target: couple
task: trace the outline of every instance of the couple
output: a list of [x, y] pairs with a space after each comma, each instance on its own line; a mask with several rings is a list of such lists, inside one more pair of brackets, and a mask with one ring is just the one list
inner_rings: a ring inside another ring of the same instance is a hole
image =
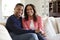
[[[41, 17], [36, 15], [36, 13], [35, 6], [32, 4], [27, 4], [25, 8], [25, 10], [24, 7], [24, 5], [20, 3], [17, 3], [14, 9], [14, 14], [9, 17], [6, 23], [6, 27], [11, 36], [13, 40], [45, 40], [43, 36], [44, 34], [45, 34], [42, 26], [42, 22]], [[24, 18], [22, 18], [23, 10], [23, 8], [24, 10]], [[43, 35], [41, 35], [42, 33]]]

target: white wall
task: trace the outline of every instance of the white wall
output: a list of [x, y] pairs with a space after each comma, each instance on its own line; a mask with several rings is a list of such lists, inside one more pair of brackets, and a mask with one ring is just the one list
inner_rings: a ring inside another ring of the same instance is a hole
[[25, 0], [21, 0], [21, 3], [25, 5]]
[[6, 19], [3, 19], [2, 12], [2, 0], [0, 0], [0, 23], [6, 22]]
[[0, 22], [2, 19], [2, 0], [0, 0]]

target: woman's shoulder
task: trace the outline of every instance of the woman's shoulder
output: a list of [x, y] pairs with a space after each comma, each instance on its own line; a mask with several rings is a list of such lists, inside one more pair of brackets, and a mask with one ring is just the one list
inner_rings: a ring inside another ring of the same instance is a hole
[[42, 20], [42, 17], [41, 16], [37, 16], [37, 20], [39, 24]]
[[37, 14], [37, 20], [38, 22], [42, 20], [41, 16], [38, 16]]
[[41, 16], [37, 15], [37, 19], [41, 19]]

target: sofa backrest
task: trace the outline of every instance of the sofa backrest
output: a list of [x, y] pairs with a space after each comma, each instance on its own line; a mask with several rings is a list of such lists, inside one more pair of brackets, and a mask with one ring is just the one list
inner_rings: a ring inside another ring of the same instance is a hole
[[60, 33], [60, 16], [59, 18], [55, 18], [57, 25], [58, 29], [58, 33]]
[[58, 33], [58, 28], [56, 19], [53, 17], [49, 17], [49, 19], [51, 22], [56, 33]]
[[56, 36], [56, 32], [55, 31], [52, 23], [49, 17], [46, 21], [45, 26], [45, 31], [47, 36], [50, 37]]

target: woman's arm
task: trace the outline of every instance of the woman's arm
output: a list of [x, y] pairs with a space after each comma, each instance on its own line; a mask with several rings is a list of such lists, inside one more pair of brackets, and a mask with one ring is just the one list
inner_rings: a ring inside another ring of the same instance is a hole
[[38, 17], [38, 27], [39, 31], [43, 34], [45, 34], [43, 23], [42, 19], [39, 15]]

